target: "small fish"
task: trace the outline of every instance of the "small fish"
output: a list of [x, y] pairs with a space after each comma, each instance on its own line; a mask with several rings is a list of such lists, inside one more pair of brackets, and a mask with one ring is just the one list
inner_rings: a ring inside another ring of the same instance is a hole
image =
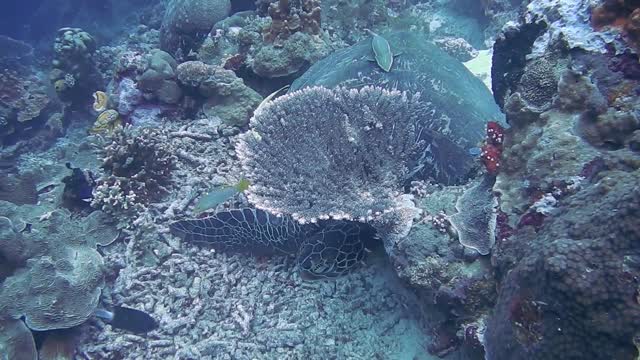
[[194, 212], [198, 213], [198, 214], [214, 208], [238, 193], [247, 190], [250, 184], [247, 179], [241, 179], [236, 185], [232, 186], [225, 185], [213, 188], [212, 190], [198, 200], [194, 208]]
[[368, 29], [366, 29], [372, 36], [372, 40], [371, 44], [374, 55], [374, 60], [381, 69], [386, 72], [390, 71], [394, 61], [394, 57], [400, 55], [399, 53], [394, 55], [391, 49], [390, 44], [385, 38], [379, 35]]
[[472, 156], [476, 157], [482, 154], [482, 149], [478, 147], [473, 147], [468, 149], [468, 153]]
[[156, 320], [144, 311], [134, 309], [122, 306], [115, 306], [112, 312], [105, 309], [98, 308], [94, 313], [94, 315], [104, 320], [112, 326], [112, 327], [136, 333], [145, 333], [153, 330], [157, 328], [158, 324]]

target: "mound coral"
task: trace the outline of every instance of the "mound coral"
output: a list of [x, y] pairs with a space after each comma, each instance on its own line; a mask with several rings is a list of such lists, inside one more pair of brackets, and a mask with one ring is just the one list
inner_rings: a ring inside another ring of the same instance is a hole
[[[640, 230], [638, 226], [640, 163], [633, 144], [634, 135], [640, 125], [637, 112], [639, 101], [634, 91], [639, 86], [638, 77], [625, 66], [631, 64], [618, 55], [633, 52], [616, 31], [594, 32], [586, 16], [593, 1], [535, 0], [529, 3], [523, 23], [508, 30], [495, 47], [494, 78], [502, 89], [494, 93], [502, 103], [511, 127], [506, 133], [501, 168], [493, 191], [499, 192], [498, 237], [492, 255], [498, 286], [498, 301], [488, 319], [485, 335], [486, 358], [497, 360], [508, 359], [637, 359], [638, 350], [635, 344], [640, 323], [638, 296]], [[547, 93], [538, 103], [524, 93], [526, 79], [543, 79], [536, 64], [550, 56], [559, 58], [546, 70], [561, 75], [543, 87]], [[603, 1], [604, 6], [629, 6], [631, 1]]]
[[139, 69], [140, 72], [136, 78], [139, 90], [143, 91], [148, 99], [156, 99], [164, 103], [171, 104], [176, 104], [182, 98], [182, 91], [177, 83], [175, 72], [177, 68], [177, 62], [169, 53], [155, 49], [145, 56], [147, 65]]
[[95, 39], [87, 32], [79, 28], [67, 28], [60, 28], [54, 42], [54, 58], [52, 61], [53, 68], [50, 73], [50, 80], [54, 84], [58, 94], [62, 100], [74, 103], [81, 103], [88, 102], [95, 89], [100, 87], [102, 83], [101, 76], [97, 69], [93, 56], [95, 53], [97, 46]]
[[245, 126], [262, 99], [259, 94], [244, 84], [243, 80], [235, 75], [233, 71], [195, 61], [189, 61], [179, 65], [177, 69], [177, 77], [182, 85], [195, 90], [206, 100], [203, 106], [203, 112], [210, 118], [216, 116], [220, 117], [227, 125]]
[[202, 39], [203, 35], [207, 34], [215, 23], [227, 17], [231, 9], [231, 5], [229, 0], [171, 0], [168, 4], [162, 23], [160, 31], [160, 41], [162, 49], [174, 55], [180, 50], [183, 55], [187, 55], [191, 51], [197, 50], [199, 43]]
[[33, 128], [35, 122], [40, 119], [44, 121], [41, 116], [43, 110], [49, 106], [52, 102], [49, 96], [45, 85], [38, 78], [36, 74], [25, 73], [11, 70], [0, 72], [0, 144], [10, 136], [14, 135], [14, 141], [17, 134], [28, 128]]

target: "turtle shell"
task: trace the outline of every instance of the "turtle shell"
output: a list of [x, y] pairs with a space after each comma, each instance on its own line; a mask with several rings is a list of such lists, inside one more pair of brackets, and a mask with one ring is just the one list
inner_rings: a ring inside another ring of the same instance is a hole
[[436, 121], [448, 124], [441, 131], [442, 136], [438, 138], [426, 138], [432, 145], [416, 162], [411, 180], [432, 178], [443, 184], [456, 184], [466, 181], [475, 162], [469, 150], [478, 146], [484, 138], [486, 124], [490, 120], [502, 122], [504, 117], [486, 86], [461, 63], [444, 52], [421, 36], [406, 32], [394, 32], [382, 35], [390, 42], [392, 52], [397, 55], [389, 72], [382, 70], [373, 60], [373, 52], [370, 38], [344, 49], [337, 51], [313, 65], [291, 85], [290, 92], [311, 86], [359, 88], [366, 86], [378, 86], [386, 89], [420, 93], [421, 100], [432, 104], [429, 108], [434, 110], [424, 114], [424, 121]]

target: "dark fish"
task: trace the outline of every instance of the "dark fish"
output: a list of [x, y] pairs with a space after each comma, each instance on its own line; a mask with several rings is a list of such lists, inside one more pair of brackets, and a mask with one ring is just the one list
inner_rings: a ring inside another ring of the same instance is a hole
[[153, 330], [158, 327], [157, 321], [147, 313], [143, 311], [121, 306], [114, 306], [113, 312], [102, 309], [98, 309], [95, 311], [95, 315], [101, 318], [110, 324], [112, 327], [136, 333], [145, 333]]

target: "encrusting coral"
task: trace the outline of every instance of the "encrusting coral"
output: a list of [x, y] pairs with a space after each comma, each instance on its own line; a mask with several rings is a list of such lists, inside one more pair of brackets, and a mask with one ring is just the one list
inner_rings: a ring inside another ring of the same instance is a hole
[[39, 119], [44, 123], [42, 115], [44, 109], [50, 108], [53, 103], [46, 86], [38, 77], [38, 74], [33, 74], [29, 72], [18, 71], [7, 69], [0, 74], [0, 144], [9, 139], [9, 136], [17, 137], [23, 130], [34, 127], [34, 123]]
[[[500, 207], [497, 220], [497, 236], [492, 255], [499, 292], [494, 311], [488, 318], [485, 339], [486, 357], [496, 360], [522, 358], [541, 360], [561, 357], [569, 359], [635, 359], [639, 356], [636, 342], [640, 323], [640, 306], [637, 300], [640, 269], [637, 257], [640, 232], [637, 221], [640, 160], [633, 144], [634, 135], [640, 125], [637, 118], [638, 98], [637, 56], [632, 56], [634, 43], [631, 38], [620, 37], [620, 32], [603, 28], [593, 31], [592, 23], [603, 21], [603, 11], [615, 6], [627, 9], [624, 16], [634, 13], [628, 7], [638, 7], [627, 1], [605, 1], [594, 11], [590, 24], [588, 17], [593, 2], [585, 0], [575, 1], [533, 0], [528, 6], [522, 23], [505, 30], [495, 47], [494, 78], [496, 99], [503, 104], [511, 128], [506, 130], [501, 164], [494, 189], [499, 195]], [[524, 93], [522, 83], [532, 79], [545, 79], [544, 95], [538, 103]], [[559, 60], [544, 67], [555, 76], [540, 76], [538, 65], [550, 56]]]
[[[38, 331], [69, 328], [81, 324], [92, 315], [97, 305], [104, 284], [103, 259], [96, 249], [98, 245], [107, 245], [117, 238], [118, 233], [107, 215], [101, 212], [94, 212], [83, 218], [73, 217], [68, 211], [61, 209], [47, 211], [41, 207], [29, 205], [17, 206], [7, 202], [0, 201], [3, 215], [0, 219], [0, 257], [10, 270], [0, 283], [0, 322], [5, 323], [1, 326], [16, 326], [10, 324], [12, 320], [22, 318], [29, 329]], [[21, 351], [25, 351], [28, 344], [21, 342], [12, 346], [20, 346]], [[15, 349], [10, 347], [4, 350], [11, 354]]]

